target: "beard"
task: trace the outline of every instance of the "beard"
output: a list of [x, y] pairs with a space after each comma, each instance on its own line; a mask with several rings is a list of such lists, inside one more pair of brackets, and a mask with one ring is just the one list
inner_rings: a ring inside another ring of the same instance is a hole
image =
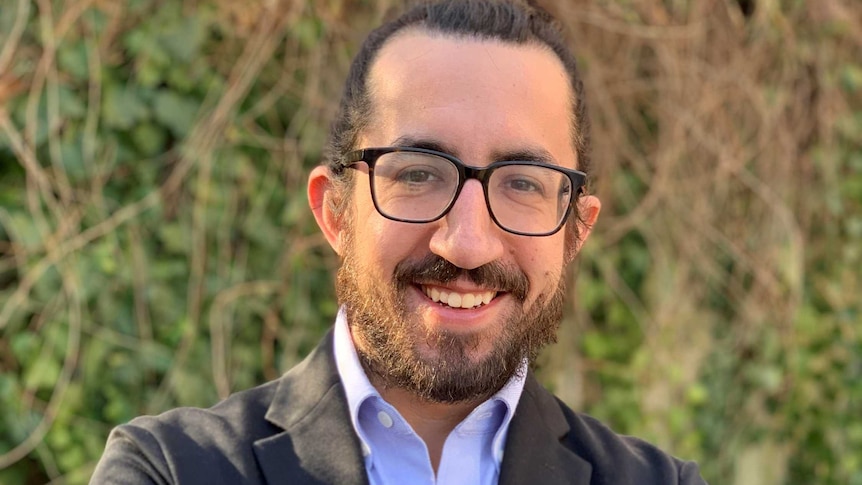
[[[540, 294], [528, 310], [524, 306], [529, 287], [528, 277], [517, 268], [493, 262], [471, 270], [464, 270], [434, 254], [417, 261], [402, 261], [395, 267], [390, 283], [370, 282], [366, 275], [371, 273], [360, 266], [352, 241], [346, 241], [343, 262], [337, 273], [337, 294], [340, 304], [344, 306], [359, 358], [371, 381], [386, 388], [401, 388], [428, 402], [453, 403], [485, 400], [501, 389], [516, 373], [526, 371], [525, 361], [531, 365], [542, 348], [555, 341], [562, 316], [565, 281], [562, 276], [552, 292]], [[465, 334], [428, 328], [421, 320], [421, 316], [407, 307], [406, 301], [409, 287], [421, 283], [445, 284], [464, 276], [477, 285], [506, 293], [516, 301], [513, 309], [502, 316], [504, 322], [495, 326], [496, 332], [480, 332]], [[475, 357], [477, 350], [491, 346], [485, 356]], [[432, 350], [423, 355], [422, 347]]]

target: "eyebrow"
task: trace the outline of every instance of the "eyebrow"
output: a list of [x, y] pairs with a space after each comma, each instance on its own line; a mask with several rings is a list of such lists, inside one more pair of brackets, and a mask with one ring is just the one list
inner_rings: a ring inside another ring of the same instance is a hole
[[[551, 154], [548, 150], [540, 147], [526, 147], [517, 149], [494, 151], [492, 154], [492, 161], [524, 161], [539, 162], [559, 166], [560, 164]], [[393, 141], [393, 146], [419, 148], [428, 149], [441, 152], [459, 157], [457, 150], [453, 147], [433, 138], [426, 138], [404, 135]]]
[[548, 150], [540, 147], [527, 147], [522, 149], [512, 150], [507, 150], [493, 153], [493, 160], [504, 160], [509, 161], [513, 160], [518, 161], [527, 161], [540, 162], [552, 165], [560, 165], [556, 159], [551, 154]]
[[458, 157], [457, 152], [453, 147], [449, 146], [442, 142], [431, 138], [421, 138], [408, 135], [404, 135], [393, 141], [392, 146], [401, 147], [406, 147], [428, 149], [452, 155]]

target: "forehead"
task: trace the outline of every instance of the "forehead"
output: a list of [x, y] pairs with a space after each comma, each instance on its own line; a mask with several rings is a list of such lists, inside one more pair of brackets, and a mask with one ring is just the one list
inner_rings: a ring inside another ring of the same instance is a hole
[[[372, 117], [360, 139], [364, 146], [392, 144], [403, 138], [433, 140], [459, 157], [480, 158], [489, 163], [496, 153], [529, 149], [540, 149], [551, 153], [558, 164], [576, 167], [571, 130], [571, 88], [563, 65], [552, 51], [540, 44], [516, 44], [493, 40], [458, 37], [415, 29], [398, 33], [384, 45], [370, 70], [368, 87], [372, 104]], [[479, 160], [470, 160], [469, 164], [478, 165]]]

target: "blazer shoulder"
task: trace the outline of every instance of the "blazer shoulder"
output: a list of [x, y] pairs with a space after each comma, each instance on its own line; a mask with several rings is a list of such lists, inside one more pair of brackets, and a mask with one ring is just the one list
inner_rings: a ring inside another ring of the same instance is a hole
[[576, 453], [591, 463], [593, 467], [593, 483], [621, 484], [625, 483], [654, 484], [706, 485], [695, 462], [682, 460], [667, 453], [656, 446], [641, 439], [616, 433], [605, 424], [588, 415], [575, 412], [559, 399], [555, 397], [570, 427], [570, 431], [564, 439], [565, 444]]
[[273, 381], [258, 387], [234, 394], [210, 408], [177, 408], [155, 416], [142, 416], [114, 429], [108, 439], [105, 451], [91, 479], [91, 483], [109, 483], [161, 484], [180, 483], [256, 483], [248, 479], [259, 474], [254, 457], [253, 442], [279, 432], [279, 428], [269, 423], [265, 418], [268, 406], [273, 397], [278, 381]]

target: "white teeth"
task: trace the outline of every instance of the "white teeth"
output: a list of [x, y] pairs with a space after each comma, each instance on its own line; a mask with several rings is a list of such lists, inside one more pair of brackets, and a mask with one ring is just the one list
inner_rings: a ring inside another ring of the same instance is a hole
[[479, 293], [459, 293], [442, 290], [435, 287], [423, 287], [423, 291], [432, 301], [441, 303], [454, 308], [473, 308], [485, 304], [489, 304], [492, 299], [496, 296], [496, 292], [492, 291], [488, 291]]

